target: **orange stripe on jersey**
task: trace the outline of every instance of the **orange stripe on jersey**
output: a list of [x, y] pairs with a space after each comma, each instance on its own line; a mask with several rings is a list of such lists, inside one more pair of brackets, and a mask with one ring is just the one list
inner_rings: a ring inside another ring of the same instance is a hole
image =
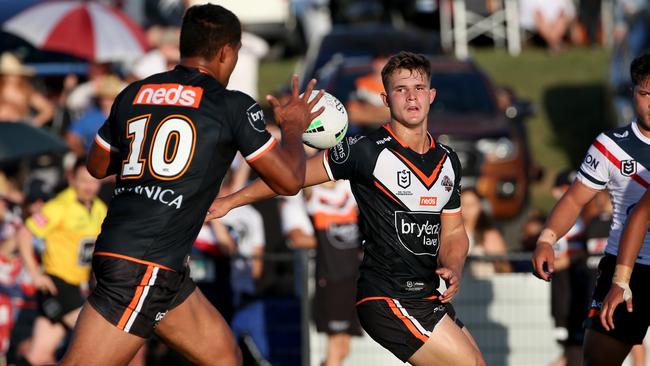
[[134, 262], [150, 266], [153, 266], [158, 267], [162, 269], [167, 270], [174, 272], [176, 272], [176, 271], [168, 267], [152, 262], [135, 258], [128, 256], [120, 254], [108, 252], [95, 252], [94, 255], [114, 257]]
[[97, 146], [109, 153], [111, 152], [111, 148], [108, 146], [106, 146], [104, 141], [99, 139], [101, 138], [98, 136], [95, 137], [95, 142]]
[[135, 294], [132, 300], [124, 312], [117, 325], [118, 329], [123, 330], [130, 317], [138, 303], [146, 285], [147, 285], [152, 275], [153, 270], [154, 266], [149, 265], [139, 285], [137, 286]]
[[358, 213], [355, 207], [351, 207], [347, 212], [337, 213], [315, 212], [313, 216], [314, 223], [314, 227], [321, 230], [329, 227], [334, 224], [344, 224], [353, 223], [357, 222]]
[[420, 332], [408, 317], [404, 316], [392, 300], [386, 300], [389, 307], [392, 311], [404, 324], [407, 328], [415, 337], [419, 339], [423, 342], [427, 342], [428, 337]]
[[427, 188], [430, 188], [438, 177], [438, 174], [443, 164], [447, 157], [447, 154], [445, 153], [440, 160], [430, 175], [428, 176], [424, 173], [408, 159], [403, 156], [396, 151], [392, 150], [390, 151], [397, 156], [401, 161], [408, 165], [411, 170], [417, 175]]
[[376, 180], [374, 183], [377, 188], [378, 188], [385, 194], [401, 206], [402, 204], [387, 190], [378, 182]]
[[440, 297], [436, 295], [432, 295], [432, 296], [424, 298], [422, 299], [427, 300], [434, 300], [439, 298]]
[[266, 148], [265, 147], [262, 151], [255, 152], [255, 156], [246, 161], [249, 163], [253, 163], [277, 145], [277, 141], [274, 137], [272, 141]]
[[396, 141], [401, 145], [406, 148], [408, 148], [408, 145], [406, 144], [400, 139], [396, 136], [390, 127], [389, 123], [383, 125], [383, 126]]
[[587, 316], [589, 318], [591, 318], [599, 316], [600, 312], [600, 309], [592, 308], [590, 309], [589, 310]]

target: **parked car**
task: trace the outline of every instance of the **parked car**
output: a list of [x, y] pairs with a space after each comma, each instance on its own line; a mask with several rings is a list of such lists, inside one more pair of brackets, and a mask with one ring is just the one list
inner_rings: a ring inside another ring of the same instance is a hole
[[377, 54], [389, 54], [396, 53], [402, 50], [425, 54], [441, 54], [440, 40], [436, 33], [430, 32], [425, 32], [409, 28], [397, 29], [385, 24], [364, 24], [360, 25], [335, 25], [331, 31], [318, 42], [310, 44], [301, 66], [301, 90], [311, 78], [318, 77], [320, 73], [327, 72], [331, 67], [349, 58], [368, 59]]
[[[463, 169], [462, 186], [475, 187], [490, 203], [493, 216], [500, 220], [513, 218], [520, 213], [527, 203], [530, 182], [541, 177], [540, 171], [532, 160], [524, 121], [532, 112], [530, 103], [518, 99], [511, 91], [495, 86], [484, 72], [472, 61], [462, 61], [442, 56], [431, 56], [432, 86], [438, 91], [429, 115], [429, 132], [439, 141], [452, 147], [460, 158]], [[353, 93], [355, 78], [371, 72], [371, 57], [350, 57], [330, 64], [319, 71], [319, 83], [316, 87], [325, 89], [346, 104]], [[350, 131], [360, 131], [352, 125]]]

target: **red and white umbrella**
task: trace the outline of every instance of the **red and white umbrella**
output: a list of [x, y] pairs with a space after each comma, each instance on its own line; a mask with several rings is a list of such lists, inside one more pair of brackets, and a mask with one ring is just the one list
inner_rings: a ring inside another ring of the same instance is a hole
[[6, 21], [2, 26], [3, 30], [14, 34], [26, 40], [41, 49], [68, 53], [86, 59], [99, 62], [120, 61], [131, 60], [145, 53], [148, 47], [144, 31], [124, 13], [118, 10], [99, 3], [84, 1], [63, 0], [42, 2], [26, 9]]

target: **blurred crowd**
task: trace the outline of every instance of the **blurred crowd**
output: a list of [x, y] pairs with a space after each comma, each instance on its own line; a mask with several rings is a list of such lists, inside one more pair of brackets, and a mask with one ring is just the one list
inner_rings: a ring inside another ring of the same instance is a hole
[[[36, 297], [44, 281], [29, 263], [44, 264], [50, 234], [31, 229], [30, 250], [20, 250], [20, 232], [32, 221], [37, 228], [40, 220], [52, 220], [42, 210], [69, 187], [79, 161], [83, 160], [94, 140], [96, 132], [109, 114], [113, 100], [127, 83], [173, 68], [179, 60], [178, 44], [180, 19], [185, 8], [194, 1], [101, 1], [131, 13], [146, 31], [150, 50], [144, 55], [127, 63], [88, 62], [83, 71], [60, 75], [42, 75], [22, 60], [21, 50], [6, 50], [0, 56], [0, 121], [25, 124], [54, 133], [69, 145], [69, 153], [0, 162], [0, 351], [11, 363], [34, 349], [32, 335], [39, 312]], [[217, 306], [252, 357], [261, 362], [270, 358], [269, 338], [262, 325], [266, 323], [263, 298], [271, 296], [302, 296], [304, 291], [293, 281], [305, 270], [298, 261], [288, 260], [282, 254], [313, 252], [316, 258], [317, 304], [325, 304], [333, 282], [339, 291], [347, 291], [355, 276], [354, 268], [359, 259], [361, 243], [356, 233], [356, 207], [347, 186], [335, 185], [314, 188], [295, 197], [281, 198], [235, 210], [222, 219], [206, 224], [196, 240], [192, 266], [192, 275], [208, 298]], [[591, 289], [596, 265], [605, 245], [612, 208], [607, 195], [599, 195], [584, 211], [580, 223], [557, 244], [558, 270], [566, 270], [566, 279], [553, 282], [558, 294], [575, 293], [577, 300], [554, 300], [553, 311], [557, 327], [567, 331], [557, 336], [560, 342], [571, 342], [571, 310], [589, 298], [583, 292]], [[499, 273], [530, 272], [529, 259], [507, 256], [515, 252], [528, 253], [533, 250], [544, 221], [543, 214], [533, 209], [529, 213], [517, 243], [506, 243], [498, 222], [491, 217], [489, 204], [476, 190], [469, 188], [462, 191], [462, 212], [470, 243], [468, 274], [484, 279]], [[521, 25], [530, 42], [542, 44], [555, 54], [569, 45], [594, 45], [603, 43], [600, 23], [601, 0], [520, 0]], [[614, 0], [614, 42], [610, 72], [611, 87], [617, 92], [617, 108], [622, 121], [631, 121], [632, 112], [626, 92], [631, 82], [627, 71], [631, 60], [647, 48], [650, 6], [646, 0]], [[335, 23], [348, 22], [355, 17], [354, 4], [379, 10], [369, 14], [378, 18], [395, 19], [395, 5], [390, 1], [305, 0], [298, 3], [319, 22], [311, 24], [309, 40], [315, 39]], [[274, 45], [258, 35], [244, 31], [239, 60], [228, 87], [243, 91], [258, 99], [258, 62], [268, 55]], [[374, 72], [356, 83], [356, 98], [347, 106], [350, 118], [361, 122], [388, 118], [379, 95], [382, 89], [380, 71], [386, 57], [378, 55]], [[349, 351], [349, 337], [360, 334], [351, 315], [349, 324], [336, 324], [346, 332], [332, 330], [326, 319], [315, 319], [319, 332], [348, 335], [330, 338], [329, 364], [340, 364]], [[221, 195], [238, 189], [255, 176], [240, 158], [222, 187]], [[95, 195], [106, 205], [111, 199], [113, 181], [109, 178], [97, 183]], [[133, 363], [170, 357], [158, 344], [150, 344], [146, 353]], [[572, 172], [561, 172], [553, 188], [560, 194], [572, 181]], [[498, 0], [467, 0], [468, 6], [493, 10]], [[54, 358], [66, 341], [63, 334], [54, 346]], [[133, 3], [143, 6], [134, 10]]]

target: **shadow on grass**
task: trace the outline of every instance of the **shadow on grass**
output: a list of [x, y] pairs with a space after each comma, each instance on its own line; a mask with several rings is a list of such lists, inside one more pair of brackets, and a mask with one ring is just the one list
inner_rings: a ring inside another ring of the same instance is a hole
[[600, 83], [573, 85], [560, 85], [549, 87], [543, 95], [543, 104], [554, 134], [553, 145], [564, 152], [573, 168], [577, 168], [584, 157], [588, 148], [598, 134], [615, 126], [615, 118], [612, 103], [612, 95], [607, 85]]

